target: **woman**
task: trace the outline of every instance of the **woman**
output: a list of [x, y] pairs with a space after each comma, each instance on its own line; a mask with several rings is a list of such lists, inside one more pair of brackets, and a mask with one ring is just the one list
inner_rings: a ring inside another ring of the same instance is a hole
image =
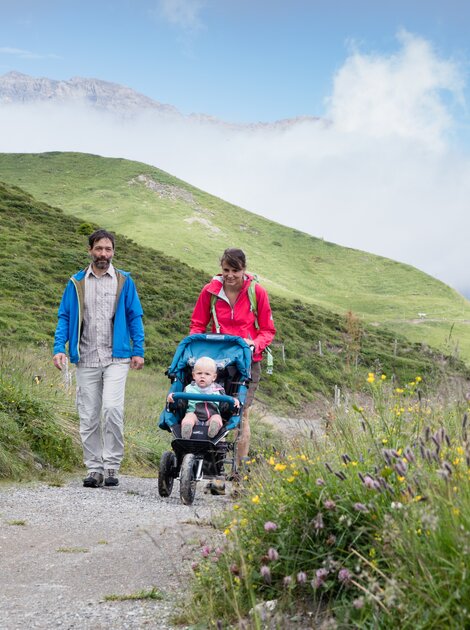
[[253, 350], [252, 368], [252, 379], [249, 386], [244, 408], [242, 428], [238, 444], [238, 456], [239, 462], [248, 454], [250, 438], [249, 411], [260, 380], [262, 352], [272, 341], [276, 331], [266, 290], [256, 282], [255, 287], [257, 310], [257, 317], [254, 312], [247, 289], [254, 280], [253, 276], [246, 273], [246, 258], [242, 249], [230, 248], [225, 250], [220, 261], [222, 273], [215, 276], [202, 290], [196, 303], [191, 319], [190, 334], [204, 333], [212, 318], [212, 331], [242, 337]]

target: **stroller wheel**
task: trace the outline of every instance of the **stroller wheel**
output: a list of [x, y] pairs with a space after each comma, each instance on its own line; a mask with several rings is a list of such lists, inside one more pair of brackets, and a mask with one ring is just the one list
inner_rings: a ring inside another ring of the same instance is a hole
[[172, 491], [175, 475], [175, 470], [177, 463], [175, 454], [171, 451], [167, 451], [163, 453], [160, 462], [158, 484], [158, 491], [160, 496], [165, 497], [169, 497]]
[[189, 453], [184, 456], [180, 470], [180, 497], [184, 504], [191, 505], [194, 501], [196, 490], [196, 474], [195, 470], [196, 462], [194, 454]]

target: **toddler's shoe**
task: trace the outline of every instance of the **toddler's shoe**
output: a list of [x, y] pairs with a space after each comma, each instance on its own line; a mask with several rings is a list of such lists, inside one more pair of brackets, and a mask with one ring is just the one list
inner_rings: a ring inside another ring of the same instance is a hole
[[183, 426], [182, 424], [181, 435], [182, 439], [190, 439], [192, 432], [192, 426], [188, 424], [184, 424]]
[[220, 428], [220, 423], [215, 419], [210, 419], [209, 424], [208, 433], [208, 437], [211, 438], [215, 437], [219, 431], [221, 427]]

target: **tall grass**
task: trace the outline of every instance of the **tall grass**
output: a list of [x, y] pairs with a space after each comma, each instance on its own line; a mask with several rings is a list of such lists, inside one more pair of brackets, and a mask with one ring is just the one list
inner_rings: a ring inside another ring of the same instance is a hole
[[[75, 406], [75, 367], [70, 367], [70, 383], [65, 382], [64, 375], [53, 367], [49, 351], [45, 348], [4, 347], [0, 351], [0, 478], [11, 479], [30, 479], [44, 476], [53, 471], [68, 472], [82, 472], [82, 457], [78, 418]], [[156, 475], [157, 466], [162, 451], [169, 447], [169, 435], [157, 428], [157, 422], [168, 387], [168, 379], [148, 369], [140, 372], [130, 371], [126, 391], [125, 422], [125, 455], [122, 468], [123, 472], [133, 474]]]
[[[227, 540], [224, 549], [203, 548], [195, 573], [189, 621], [193, 610], [209, 625], [247, 621], [250, 609], [253, 627], [264, 627], [261, 617], [271, 616], [272, 627], [284, 627], [288, 615], [300, 612], [318, 623], [323, 619], [340, 627], [383, 628], [470, 628], [470, 453], [466, 402], [431, 402], [419, 377], [398, 389], [379, 374], [370, 373], [368, 379], [373, 405], [367, 410], [358, 407], [338, 411], [329, 433], [322, 439], [298, 446], [285, 454], [268, 454], [251, 465], [254, 471], [243, 487], [241, 497], [221, 523]], [[275, 611], [269, 614], [266, 600]]]

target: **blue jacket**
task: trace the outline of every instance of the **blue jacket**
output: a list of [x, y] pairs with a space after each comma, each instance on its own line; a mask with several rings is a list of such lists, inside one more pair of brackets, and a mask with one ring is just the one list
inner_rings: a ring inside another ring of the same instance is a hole
[[[144, 356], [144, 331], [142, 319], [143, 312], [135, 285], [129, 273], [115, 268], [118, 283], [113, 331], [113, 341], [112, 356], [118, 358], [129, 358], [133, 356]], [[83, 318], [85, 268], [71, 277], [65, 289], [58, 312], [58, 322], [55, 334], [54, 347], [54, 354], [61, 352], [65, 353], [65, 346], [68, 341], [70, 359], [71, 363], [77, 363], [80, 358], [79, 347]]]

